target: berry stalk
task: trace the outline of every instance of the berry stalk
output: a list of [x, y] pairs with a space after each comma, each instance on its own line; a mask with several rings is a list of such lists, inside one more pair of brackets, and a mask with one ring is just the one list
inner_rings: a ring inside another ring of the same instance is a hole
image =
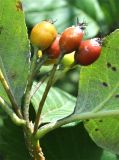
[[61, 61], [64, 55], [63, 53], [62, 53], [57, 60], [57, 61], [54, 65], [51, 71], [51, 73], [48, 81], [44, 92], [41, 100], [39, 106], [38, 111], [36, 117], [34, 128], [34, 135], [36, 133], [39, 125], [41, 112], [44, 105], [46, 99], [49, 91], [53, 83], [53, 79], [58, 65]]

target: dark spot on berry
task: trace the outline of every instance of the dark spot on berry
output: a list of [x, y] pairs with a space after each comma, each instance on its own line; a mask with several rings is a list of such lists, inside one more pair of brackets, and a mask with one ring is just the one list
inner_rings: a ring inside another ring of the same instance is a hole
[[98, 127], [97, 129], [96, 127], [95, 131], [99, 131]]
[[17, 11], [23, 11], [22, 5], [23, 4], [19, 1], [16, 2], [16, 7]]
[[99, 122], [103, 122], [103, 120], [99, 120]]
[[115, 67], [110, 68], [113, 70], [111, 71], [117, 71], [117, 68]]
[[0, 26], [0, 35], [2, 33], [3, 27], [4, 26]]
[[115, 98], [119, 98], [119, 94], [117, 94], [116, 93]]
[[110, 68], [111, 67], [111, 63], [107, 62], [107, 67]]
[[101, 84], [105, 87], [108, 87], [108, 84], [105, 82], [104, 82]]

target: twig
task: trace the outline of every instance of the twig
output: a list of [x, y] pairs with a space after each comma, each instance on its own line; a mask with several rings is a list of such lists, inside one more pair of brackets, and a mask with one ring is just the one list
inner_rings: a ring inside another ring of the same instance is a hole
[[73, 114], [65, 118], [55, 122], [51, 122], [51, 123], [45, 125], [38, 130], [35, 136], [37, 140], [38, 139], [41, 138], [48, 133], [53, 130], [69, 123], [76, 122], [76, 121], [80, 121], [88, 119], [104, 118], [109, 117], [113, 117], [117, 116], [118, 118], [119, 114], [119, 110], [113, 110], [111, 111], [102, 111], [94, 113], [95, 112], [88, 112], [80, 114]]
[[22, 119], [19, 118], [8, 105], [0, 95], [0, 105], [5, 112], [9, 115], [11, 119], [16, 125], [21, 126], [19, 125], [25, 126], [26, 125], [26, 121]]
[[[36, 92], [37, 92], [40, 87], [47, 79], [50, 75], [51, 74], [51, 70], [49, 73], [48, 71], [36, 85], [31, 94], [31, 99], [33, 97]], [[63, 72], [63, 74], [67, 72], [71, 69], [74, 69], [72, 68], [67, 68], [63, 70], [61, 69], [56, 70], [59, 71], [64, 71], [62, 72], [60, 73], [62, 74]], [[56, 81], [56, 80], [55, 79], [55, 81]], [[54, 83], [54, 82], [53, 81], [53, 83]]]
[[52, 85], [54, 76], [58, 65], [61, 61], [64, 55], [63, 52], [59, 57], [57, 61], [54, 65], [51, 71], [50, 76], [48, 81], [44, 92], [41, 100], [39, 106], [38, 111], [36, 117], [34, 128], [34, 134], [35, 134], [38, 128], [40, 119], [41, 112], [44, 105], [46, 99], [49, 91]]
[[37, 59], [38, 61], [37, 56], [38, 49], [35, 48], [34, 55], [31, 66], [31, 69], [28, 76], [28, 80], [25, 93], [23, 99], [23, 113], [24, 117], [27, 122], [28, 125], [29, 123], [29, 107], [31, 99], [31, 90], [33, 83], [33, 82], [38, 71], [38, 68], [39, 70], [45, 61], [45, 59], [46, 58], [42, 57], [38, 64]]
[[14, 111], [18, 116], [20, 118], [22, 118], [22, 115], [17, 103], [13, 94], [4, 76], [1, 69], [0, 70], [0, 80], [7, 94], [7, 96], [8, 96], [10, 101], [12, 105], [12, 107]]
[[38, 49], [35, 49], [34, 54], [34, 56], [31, 64], [31, 68], [28, 76], [28, 80], [25, 92], [23, 99], [23, 115], [25, 119], [27, 122], [28, 124], [29, 122], [29, 110], [30, 98], [30, 94], [33, 82], [34, 77], [35, 75], [34, 71], [36, 67], [37, 61], [37, 55]]

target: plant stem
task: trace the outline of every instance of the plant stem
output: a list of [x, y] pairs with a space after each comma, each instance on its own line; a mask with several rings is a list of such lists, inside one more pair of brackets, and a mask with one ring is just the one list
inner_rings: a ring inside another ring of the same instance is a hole
[[80, 114], [73, 114], [65, 118], [55, 122], [50, 123], [40, 128], [37, 132], [35, 136], [37, 139], [41, 138], [46, 134], [51, 131], [62, 126], [62, 125], [66, 125], [66, 124], [82, 120], [90, 119], [103, 118], [108, 117], [119, 116], [119, 110], [113, 110], [111, 111], [102, 111], [94, 113], [95, 112], [88, 112]]
[[23, 113], [24, 117], [27, 122], [27, 125], [29, 125], [29, 107], [31, 99], [31, 90], [33, 83], [33, 82], [38, 71], [42, 66], [46, 59], [46, 58], [45, 56], [41, 58], [41, 61], [37, 62], [38, 58], [37, 55], [38, 49], [36, 48], [34, 48], [34, 56], [31, 64], [31, 68], [28, 76], [28, 80], [25, 93], [23, 99]]
[[29, 122], [29, 110], [30, 98], [30, 94], [34, 78], [35, 75], [34, 71], [36, 67], [37, 61], [37, 55], [38, 49], [35, 49], [34, 56], [31, 64], [31, 68], [28, 76], [28, 80], [25, 92], [23, 99], [23, 114], [25, 121], [26, 119], [27, 125]]
[[22, 119], [19, 118], [8, 105], [0, 95], [0, 105], [4, 111], [8, 114], [11, 119], [16, 125], [21, 126], [19, 125], [25, 126], [26, 125], [26, 121]]
[[39, 125], [41, 112], [42, 112], [42, 109], [44, 105], [46, 99], [49, 91], [52, 85], [54, 76], [58, 65], [61, 61], [64, 55], [63, 52], [59, 57], [57, 61], [54, 65], [51, 71], [50, 76], [48, 81], [44, 92], [41, 100], [39, 106], [38, 111], [36, 117], [34, 128], [34, 135], [36, 133]]
[[45, 158], [43, 154], [42, 149], [39, 143], [39, 140], [35, 140], [35, 143], [33, 143], [33, 160], [45, 160]]
[[43, 154], [42, 149], [40, 145], [39, 140], [35, 138], [30, 130], [26, 127], [24, 127], [24, 135], [27, 148], [32, 159], [33, 160], [45, 160], [45, 158]]
[[12, 107], [14, 111], [20, 119], [21, 117], [22, 119], [22, 115], [17, 103], [13, 94], [4, 76], [1, 69], [0, 70], [0, 80], [7, 94], [7, 96], [8, 96], [10, 101], [12, 105]]

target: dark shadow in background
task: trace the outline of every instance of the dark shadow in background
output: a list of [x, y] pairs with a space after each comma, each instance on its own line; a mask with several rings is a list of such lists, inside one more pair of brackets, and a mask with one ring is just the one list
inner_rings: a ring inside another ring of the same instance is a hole
[[89, 136], [85, 130], [83, 126], [83, 124], [81, 124], [74, 127], [60, 128], [53, 131], [49, 134], [47, 134], [42, 140], [42, 145], [44, 154], [45, 152], [46, 159], [51, 160], [100, 160], [103, 150], [95, 145], [92, 141]]

